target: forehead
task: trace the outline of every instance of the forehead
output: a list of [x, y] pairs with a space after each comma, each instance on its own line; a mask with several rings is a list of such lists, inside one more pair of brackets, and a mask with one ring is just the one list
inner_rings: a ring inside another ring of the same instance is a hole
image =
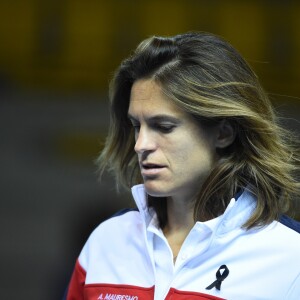
[[134, 116], [147, 113], [147, 114], [166, 113], [172, 114], [178, 116], [182, 116], [185, 114], [182, 109], [178, 107], [175, 103], [162, 92], [160, 85], [153, 80], [149, 79], [142, 79], [134, 82], [131, 90], [129, 107], [128, 114]]

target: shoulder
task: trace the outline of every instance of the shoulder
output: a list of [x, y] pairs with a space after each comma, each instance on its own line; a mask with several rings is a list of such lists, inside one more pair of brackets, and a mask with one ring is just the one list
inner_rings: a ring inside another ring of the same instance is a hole
[[88, 240], [93, 239], [95, 235], [96, 236], [104, 234], [106, 235], [110, 234], [111, 236], [115, 236], [119, 234], [124, 234], [124, 232], [128, 230], [129, 227], [138, 227], [141, 222], [142, 221], [138, 209], [126, 208], [117, 212], [107, 219], [105, 220], [97, 226], [91, 234]]
[[[250, 229], [249, 233], [253, 234], [253, 238], [257, 245], [257, 249], [259, 244], [263, 249], [269, 248], [268, 252], [273, 253], [281, 253], [281, 258], [289, 260], [293, 257], [295, 258], [299, 256], [300, 246], [300, 236], [299, 232], [300, 228], [300, 223], [293, 219], [285, 215], [281, 215], [279, 219], [274, 221], [268, 225], [258, 228]], [[300, 267], [300, 264], [297, 263], [298, 267]], [[262, 251], [261, 249], [258, 251]]]
[[89, 265], [96, 261], [101, 261], [108, 255], [112, 255], [112, 253], [119, 254], [120, 251], [124, 251], [129, 247], [138, 243], [143, 240], [144, 230], [143, 221], [138, 210], [136, 209], [123, 209], [110, 217], [110, 218], [106, 220], [96, 227], [89, 237], [82, 250], [79, 256], [79, 261], [83, 269], [87, 270]]
[[117, 217], [123, 216], [124, 215], [128, 213], [132, 213], [139, 212], [137, 208], [125, 208], [120, 210], [114, 214], [109, 218], [107, 220]]
[[88, 247], [97, 249], [98, 248], [111, 243], [114, 241], [119, 241], [126, 240], [130, 234], [133, 235], [138, 235], [138, 233], [142, 231], [143, 227], [142, 219], [138, 210], [136, 209], [122, 209], [101, 223], [93, 230], [88, 239], [85, 245], [83, 250]]
[[295, 257], [299, 256], [300, 246], [300, 223], [293, 219], [283, 214], [279, 219], [279, 220], [275, 221], [268, 226], [266, 228], [265, 232], [266, 236], [264, 238], [264, 242], [269, 241], [275, 248], [279, 249], [281, 248], [285, 253], [291, 257], [295, 256]]
[[291, 218], [286, 215], [281, 215], [280, 220], [279, 218], [279, 222], [288, 228], [292, 230], [298, 232], [296, 233], [300, 233], [300, 222], [297, 221]]

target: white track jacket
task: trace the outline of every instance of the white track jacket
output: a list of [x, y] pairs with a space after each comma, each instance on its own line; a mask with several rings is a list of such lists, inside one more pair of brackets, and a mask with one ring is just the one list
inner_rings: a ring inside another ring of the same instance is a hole
[[137, 185], [132, 188], [133, 195], [139, 210], [126, 210], [99, 225], [90, 236], [81, 253], [76, 264], [65, 298], [69, 300], [172, 300], [199, 300], [210, 299], [249, 300], [300, 300], [300, 244], [299, 223], [285, 217], [283, 223], [275, 221], [265, 227], [246, 230], [240, 228], [250, 216], [256, 204], [255, 198], [246, 191], [236, 200], [232, 199], [223, 215], [215, 219], [205, 222], [197, 222], [185, 240], [178, 255], [174, 266], [172, 251], [162, 231], [159, 227], [157, 217], [153, 210], [148, 208], [146, 203], [145, 192], [143, 185]]

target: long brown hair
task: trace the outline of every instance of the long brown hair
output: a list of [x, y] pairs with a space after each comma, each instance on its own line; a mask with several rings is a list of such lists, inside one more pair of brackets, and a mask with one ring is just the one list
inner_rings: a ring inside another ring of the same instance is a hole
[[[142, 182], [137, 159], [134, 149], [134, 134], [127, 117], [132, 83], [139, 79], [151, 78], [157, 82], [166, 96], [182, 109], [193, 116], [202, 123], [218, 122], [225, 119], [235, 128], [237, 135], [232, 145], [225, 149], [219, 150], [221, 157], [204, 184], [199, 189], [199, 193], [194, 208], [194, 220], [207, 220], [223, 213], [230, 199], [240, 190], [247, 189], [257, 197], [257, 207], [248, 221], [243, 225], [247, 228], [268, 224], [289, 209], [292, 196], [299, 192], [299, 183], [296, 178], [296, 174], [299, 169], [299, 156], [291, 145], [292, 138], [289, 132], [280, 127], [269, 99], [259, 82], [258, 78], [240, 54], [227, 42], [215, 35], [201, 32], [194, 32], [169, 37], [152, 37], [142, 42], [131, 56], [123, 61], [117, 70], [110, 86], [110, 100], [111, 122], [105, 146], [98, 159], [100, 170], [108, 168], [114, 172], [117, 183], [129, 187]], [[166, 199], [154, 199], [148, 195], [148, 205], [153, 206], [157, 213], [162, 228], [167, 224]]]

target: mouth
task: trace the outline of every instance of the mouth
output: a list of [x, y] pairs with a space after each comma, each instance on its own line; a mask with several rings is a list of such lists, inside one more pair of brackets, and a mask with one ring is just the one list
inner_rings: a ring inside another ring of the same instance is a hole
[[142, 163], [141, 166], [141, 172], [143, 176], [151, 175], [155, 175], [161, 172], [165, 167], [164, 165], [148, 163]]
[[156, 164], [148, 163], [144, 164], [142, 164], [142, 168], [147, 169], [159, 168], [163, 168], [164, 166]]

